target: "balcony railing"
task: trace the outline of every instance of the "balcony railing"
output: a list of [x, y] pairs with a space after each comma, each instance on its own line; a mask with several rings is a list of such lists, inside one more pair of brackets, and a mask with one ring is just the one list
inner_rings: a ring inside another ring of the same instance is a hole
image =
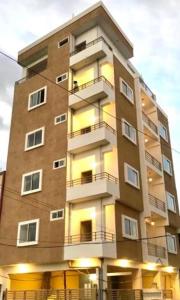
[[149, 200], [150, 204], [157, 208], [158, 209], [164, 212], [166, 212], [166, 207], [165, 203], [161, 200], [150, 194], [149, 195]]
[[162, 171], [162, 167], [160, 162], [152, 156], [149, 152], [145, 151], [145, 157], [147, 161], [160, 171]]
[[104, 76], [100, 76], [96, 78], [81, 85], [74, 88], [70, 91], [70, 94], [73, 94], [88, 87], [93, 85], [101, 81], [105, 82], [106, 84], [112, 88], [113, 88], [113, 86]]
[[147, 243], [148, 253], [148, 255], [156, 257], [163, 258], [165, 259], [166, 257], [166, 248], [161, 246], [159, 246], [155, 244], [151, 243]]
[[85, 134], [96, 130], [100, 128], [106, 128], [114, 134], [116, 133], [116, 130], [114, 129], [104, 121], [97, 123], [90, 126], [85, 127], [79, 130], [72, 132], [68, 134], [68, 138], [73, 138], [80, 135], [84, 135]]
[[149, 96], [153, 98], [154, 101], [156, 101], [156, 96], [155, 95], [143, 80], [140, 76], [139, 80], [141, 84], [146, 91]]
[[96, 44], [101, 41], [103, 41], [108, 47], [111, 52], [112, 50], [111, 46], [107, 43], [105, 39], [101, 36], [102, 37], [99, 37], [96, 39], [86, 44], [85, 43], [82, 47], [75, 49], [72, 53], [71, 51], [70, 56], [72, 56], [92, 46]]
[[106, 292], [106, 299], [109, 300], [139, 300], [143, 300], [143, 294], [142, 290], [138, 289], [137, 290], [119, 289], [107, 289]]
[[7, 291], [6, 294], [6, 300], [43, 300], [47, 299], [52, 300], [58, 299], [59, 300], [80, 300], [78, 299], [87, 300], [93, 300], [97, 299], [97, 289], [50, 289], [48, 290], [32, 290], [12, 291]]
[[65, 237], [65, 244], [78, 244], [85, 243], [93, 241], [104, 241], [111, 242], [115, 241], [115, 234], [107, 232], [102, 231], [98, 231], [96, 232], [92, 232], [75, 235], [72, 235]]
[[104, 179], [111, 182], [118, 183], [118, 178], [117, 178], [110, 174], [106, 172], [101, 172], [103, 173], [100, 173], [83, 177], [77, 179], [71, 180], [67, 182], [67, 187], [73, 187], [79, 185], [95, 182], [99, 180], [103, 180]]
[[157, 135], [158, 133], [158, 128], [157, 127], [151, 119], [143, 112], [142, 113], [143, 120]]
[[156, 300], [161, 299], [165, 300], [168, 299], [173, 299], [173, 294], [172, 290], [161, 290], [157, 289], [156, 291], [146, 291], [145, 288], [143, 292], [144, 298], [150, 299], [148, 300], [153, 299], [158, 299]]

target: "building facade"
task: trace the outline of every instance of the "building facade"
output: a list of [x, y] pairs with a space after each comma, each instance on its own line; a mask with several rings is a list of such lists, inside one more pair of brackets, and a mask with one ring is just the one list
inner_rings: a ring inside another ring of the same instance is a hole
[[110, 15], [103, 3], [100, 2], [31, 45], [19, 52], [18, 61], [23, 68], [23, 79], [17, 82], [15, 88], [8, 158], [0, 227], [0, 274], [1, 298], [12, 299], [63, 299], [68, 297], [74, 299], [136, 299], [180, 299], [179, 275], [180, 255], [178, 233], [180, 221], [172, 158], [168, 120], [167, 116], [159, 106], [154, 95], [129, 60], [133, 55], [133, 47], [131, 43]]

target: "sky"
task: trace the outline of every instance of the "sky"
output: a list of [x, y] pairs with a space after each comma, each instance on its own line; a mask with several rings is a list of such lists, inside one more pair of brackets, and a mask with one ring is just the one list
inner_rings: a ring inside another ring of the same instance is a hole
[[[134, 45], [134, 57], [131, 61], [142, 75], [145, 81], [156, 95], [158, 104], [168, 113], [171, 133], [172, 148], [178, 150], [173, 152], [173, 156], [177, 188], [180, 200], [180, 126], [178, 122], [180, 118], [180, 52], [180, 0], [104, 0], [104, 3], [107, 7], [112, 15]], [[90, 0], [17, 0], [0, 0], [0, 50], [3, 51], [16, 58], [19, 50], [41, 37], [70, 19], [98, 1]], [[19, 66], [10, 60], [4, 57], [0, 53], [0, 169], [5, 169], [6, 163], [13, 97], [14, 87], [14, 82], [21, 78], [21, 70]]]

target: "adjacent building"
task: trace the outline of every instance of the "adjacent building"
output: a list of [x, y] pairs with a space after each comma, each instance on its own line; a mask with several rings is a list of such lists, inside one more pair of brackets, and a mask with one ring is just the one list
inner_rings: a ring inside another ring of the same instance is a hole
[[133, 56], [133, 46], [103, 4], [99, 2], [71, 20], [19, 52], [18, 61], [23, 68], [23, 79], [16, 81], [12, 118], [8, 158], [0, 227], [0, 273], [1, 297], [8, 299], [93, 299], [150, 299], [180, 299], [179, 275], [180, 259], [178, 232], [180, 225], [180, 220], [173, 166], [168, 120], [167, 116], [157, 103], [155, 94], [151, 91], [138, 72], [129, 61]]

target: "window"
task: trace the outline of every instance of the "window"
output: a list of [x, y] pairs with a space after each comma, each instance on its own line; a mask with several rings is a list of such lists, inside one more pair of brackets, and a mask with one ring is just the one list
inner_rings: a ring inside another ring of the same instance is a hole
[[65, 73], [57, 77], [56, 78], [56, 82], [57, 84], [64, 81], [68, 78], [68, 73]]
[[124, 164], [125, 178], [125, 182], [126, 182], [133, 186], [137, 188], [140, 188], [139, 176], [139, 172], [135, 169], [126, 163]]
[[162, 138], [168, 142], [168, 131], [166, 127], [161, 123], [159, 123], [159, 133]]
[[177, 249], [176, 240], [176, 236], [171, 234], [167, 233], [167, 246], [168, 252], [173, 254], [177, 254]]
[[172, 176], [172, 164], [170, 160], [165, 156], [163, 154], [163, 167], [164, 171], [168, 173], [168, 174]]
[[54, 221], [59, 220], [64, 218], [64, 209], [58, 209], [60, 210], [55, 210], [50, 212], [50, 221]]
[[65, 113], [66, 114], [62, 114], [60, 115], [55, 117], [54, 122], [55, 125], [65, 122], [67, 119], [67, 114]]
[[24, 195], [32, 193], [41, 191], [42, 185], [42, 170], [38, 170], [36, 171], [32, 171], [34, 172], [27, 173], [22, 176], [22, 182], [21, 195]]
[[34, 219], [36, 220], [32, 220], [18, 223], [18, 227], [17, 242], [17, 246], [25, 246], [38, 244], [39, 232], [39, 219]]
[[64, 158], [62, 159], [60, 159], [53, 162], [53, 169], [57, 169], [62, 168], [66, 166], [66, 159]]
[[122, 119], [122, 134], [125, 136], [131, 141], [135, 144], [137, 143], [136, 134], [136, 130], [131, 124], [126, 121], [127, 120]]
[[175, 196], [168, 192], [166, 192], [167, 205], [168, 209], [169, 210], [173, 212], [176, 212], [176, 209]]
[[26, 151], [40, 146], [44, 144], [44, 127], [43, 127], [41, 128], [40, 128], [26, 134], [25, 143], [25, 149]]
[[120, 79], [120, 90], [122, 94], [124, 94], [125, 97], [132, 103], [134, 103], [134, 98], [133, 91], [127, 83], [121, 78]]
[[122, 215], [122, 226], [123, 236], [131, 239], [138, 239], [138, 224], [137, 220], [134, 219], [124, 215]]
[[34, 92], [29, 94], [28, 109], [29, 110], [31, 110], [46, 103], [47, 91], [47, 87], [44, 87]]
[[59, 48], [63, 46], [69, 42], [69, 38], [67, 37], [62, 40], [58, 42], [58, 46]]

